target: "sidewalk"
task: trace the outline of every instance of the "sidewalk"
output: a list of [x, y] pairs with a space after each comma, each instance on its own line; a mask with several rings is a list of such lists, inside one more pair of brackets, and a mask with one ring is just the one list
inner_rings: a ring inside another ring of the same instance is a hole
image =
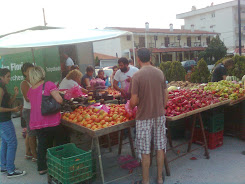
[[[245, 155], [241, 154], [245, 149], [245, 142], [235, 138], [225, 137], [223, 146], [214, 150], [209, 150], [210, 154], [210, 160], [205, 159], [203, 149], [196, 151], [169, 164], [171, 173], [171, 177], [166, 177], [165, 184], [245, 184]], [[26, 176], [11, 179], [7, 179], [6, 175], [0, 175], [0, 184], [47, 184], [47, 175], [42, 176], [38, 175], [36, 163], [24, 159], [25, 151], [24, 139], [21, 134], [20, 119], [16, 117], [13, 121], [15, 125], [18, 142], [18, 146], [16, 158], [16, 167], [27, 172]], [[113, 146], [113, 153], [108, 153], [108, 149], [102, 149], [103, 157], [103, 167], [109, 167], [113, 163], [117, 163], [117, 146]], [[128, 171], [117, 167], [116, 168], [112, 168], [105, 171], [105, 175], [106, 181], [128, 174]], [[133, 171], [132, 175], [111, 183], [120, 184], [132, 183], [132, 181], [141, 179], [141, 168], [138, 168]], [[151, 183], [154, 183], [156, 179], [156, 161], [154, 160], [150, 171]], [[125, 145], [122, 154], [126, 156], [129, 152], [129, 145]], [[176, 155], [171, 151], [167, 153], [169, 160]], [[191, 157], [196, 157], [198, 160], [190, 160]], [[186, 150], [185, 146], [180, 151]], [[101, 183], [99, 179], [95, 183]]]

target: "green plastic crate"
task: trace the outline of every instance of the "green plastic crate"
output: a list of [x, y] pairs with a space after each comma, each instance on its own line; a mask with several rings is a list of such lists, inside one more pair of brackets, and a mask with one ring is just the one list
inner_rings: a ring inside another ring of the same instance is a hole
[[48, 149], [48, 158], [47, 162], [48, 166], [48, 173], [53, 177], [63, 184], [73, 184], [81, 182], [92, 178], [92, 158], [91, 151], [86, 152], [76, 147], [75, 144], [69, 143], [71, 144], [67, 144]]
[[[208, 111], [206, 111], [202, 113], [202, 118], [205, 131], [206, 130], [211, 133], [215, 133], [224, 130], [224, 108], [222, 107], [217, 107], [219, 108], [215, 108]], [[200, 128], [199, 120], [197, 120], [196, 127]]]

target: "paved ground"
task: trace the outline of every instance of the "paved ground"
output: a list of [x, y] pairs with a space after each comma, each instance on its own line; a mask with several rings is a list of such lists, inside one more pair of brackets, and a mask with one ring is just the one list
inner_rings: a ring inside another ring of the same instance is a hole
[[[223, 146], [214, 150], [209, 150], [211, 158], [208, 161], [203, 155], [203, 150], [199, 150], [170, 163], [171, 176], [166, 178], [165, 184], [245, 184], [245, 155], [243, 155], [241, 151], [245, 151], [245, 142], [232, 137], [225, 137]], [[35, 163], [24, 159], [24, 152], [25, 148], [24, 144], [24, 140], [21, 135], [21, 131], [19, 118], [14, 119], [18, 140], [18, 149], [16, 157], [16, 166], [27, 171], [27, 175], [26, 176], [13, 179], [7, 179], [5, 175], [0, 175], [0, 184], [47, 184], [47, 175], [40, 176], [37, 171], [37, 167]], [[114, 179], [129, 174], [128, 170], [124, 170], [117, 166], [112, 168], [112, 165], [117, 165], [117, 146], [113, 146], [113, 153], [109, 153], [107, 149], [102, 149], [104, 167], [109, 169], [105, 171], [106, 181]], [[141, 170], [139, 168], [134, 170], [131, 175], [123, 178], [123, 179], [112, 182], [113, 183], [119, 183], [126, 184], [141, 178]], [[151, 183], [154, 183], [156, 178], [156, 164], [154, 161], [150, 171], [151, 179]], [[129, 154], [129, 145], [124, 145], [123, 155]], [[176, 154], [172, 152], [167, 153], [169, 160], [175, 156]], [[196, 157], [198, 160], [190, 160], [191, 157]], [[93, 183], [101, 183], [98, 179]], [[187, 148], [183, 149], [176, 150], [182, 152]], [[198, 147], [196, 144], [194, 147]]]

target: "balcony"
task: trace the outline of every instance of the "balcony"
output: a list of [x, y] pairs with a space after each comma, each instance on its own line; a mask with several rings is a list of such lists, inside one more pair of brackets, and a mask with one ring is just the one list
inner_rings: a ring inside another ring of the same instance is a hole
[[[170, 42], [167, 47], [173, 48], [174, 47], [181, 47], [180, 43], [178, 42]], [[166, 47], [166, 44], [165, 43], [161, 43], [161, 47]]]

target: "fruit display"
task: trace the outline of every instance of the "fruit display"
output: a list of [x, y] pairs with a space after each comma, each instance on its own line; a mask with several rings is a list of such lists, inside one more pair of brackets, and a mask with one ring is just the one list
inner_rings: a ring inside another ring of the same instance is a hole
[[197, 88], [199, 84], [188, 82], [190, 81], [173, 81], [169, 83], [168, 86], [170, 87], [171, 86], [180, 87], [182, 89], [186, 89]]
[[122, 95], [121, 94], [121, 93], [113, 88], [109, 88], [105, 90], [109, 93], [109, 94], [114, 96], [114, 97]]
[[67, 112], [62, 115], [62, 119], [81, 126], [85, 127], [94, 131], [105, 128], [125, 122], [126, 122], [135, 118], [128, 114], [127, 113], [124, 104], [118, 105], [112, 104], [105, 107], [110, 110], [108, 111], [92, 107], [86, 107], [80, 106], [77, 108], [72, 112]]
[[213, 93], [215, 96], [219, 97], [223, 97], [228, 98], [232, 100], [236, 100], [240, 98], [245, 96], [245, 90], [242, 85], [243, 84], [240, 84], [229, 81], [221, 80], [223, 81], [215, 82], [209, 82], [204, 88], [205, 91]]
[[226, 98], [214, 96], [211, 92], [205, 91], [201, 89], [195, 89], [191, 90], [187, 89], [179, 89], [181, 90], [177, 90], [171, 91], [169, 93], [169, 99], [167, 103], [166, 110], [166, 116], [172, 117], [175, 116], [186, 113], [190, 111], [195, 110], [199, 108], [205, 107], [209, 105], [217, 103], [223, 100], [226, 100]]

